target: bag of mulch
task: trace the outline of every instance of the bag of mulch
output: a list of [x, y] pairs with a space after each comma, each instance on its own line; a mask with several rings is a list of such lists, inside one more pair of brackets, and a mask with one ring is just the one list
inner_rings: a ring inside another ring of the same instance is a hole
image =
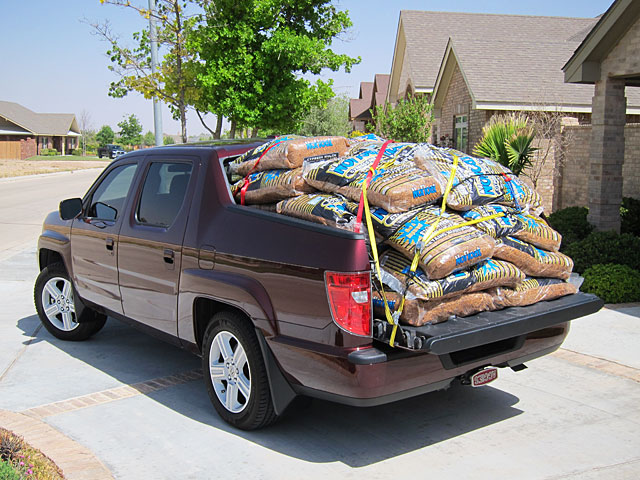
[[[414, 326], [421, 326], [429, 323], [433, 324], [443, 322], [454, 316], [463, 317], [494, 309], [494, 296], [487, 292], [477, 292], [460, 295], [451, 298], [428, 301], [405, 299], [404, 307], [399, 319], [401, 323]], [[384, 302], [379, 292], [374, 292], [373, 297], [374, 314], [378, 318], [385, 319]], [[402, 299], [401, 295], [391, 292], [385, 292], [389, 308], [393, 312], [397, 309]]]
[[[246, 204], [252, 204], [273, 203], [283, 199], [296, 196], [305, 193], [310, 193], [316, 190], [305, 182], [302, 176], [302, 168], [298, 168], [291, 170], [283, 170], [285, 169], [263, 171], [250, 174], [247, 178], [248, 182], [244, 199]], [[232, 186], [232, 191], [237, 202], [241, 203], [241, 191], [246, 181], [243, 179]]]
[[[395, 145], [385, 150], [367, 188], [367, 197], [370, 204], [381, 207], [391, 213], [404, 212], [414, 207], [432, 203], [441, 197], [440, 183], [431, 176], [416, 167], [404, 157], [411, 146], [405, 147]], [[325, 162], [308, 165], [305, 169], [304, 177], [308, 184], [322, 191], [339, 193], [354, 201], [359, 202], [362, 192], [362, 186], [378, 154], [375, 150], [368, 150], [354, 156], [343, 158], [336, 162]]]
[[[499, 238], [510, 235], [513, 236], [523, 228], [523, 225], [517, 216], [517, 210], [502, 205], [493, 204], [476, 207], [471, 210], [462, 213], [462, 217], [466, 220], [486, 219], [474, 224], [475, 227], [495, 238]], [[490, 219], [486, 218], [497, 214], [502, 216]]]
[[372, 133], [355, 137], [349, 139], [349, 148], [347, 156], [352, 156], [362, 152], [362, 151], [369, 150], [381, 147], [386, 140]]
[[[383, 208], [370, 205], [370, 211], [373, 228], [377, 236], [383, 239], [387, 238], [397, 231], [400, 226], [412, 218], [420, 212], [423, 207], [418, 207], [405, 212], [395, 213], [389, 213]], [[349, 200], [346, 207], [356, 216], [360, 204]], [[364, 218], [363, 223], [367, 224]]]
[[497, 288], [494, 293], [494, 302], [497, 308], [503, 308], [515, 306], [525, 306], [546, 300], [552, 300], [567, 295], [573, 294], [577, 292], [577, 287], [570, 283], [554, 278], [528, 278], [514, 288]]
[[[424, 208], [408, 221], [401, 225], [395, 233], [387, 239], [386, 243], [409, 258], [413, 258], [418, 247], [419, 249], [419, 265], [424, 271], [429, 279], [441, 279], [457, 271], [464, 270], [492, 256], [495, 246], [495, 240], [488, 235], [470, 226], [459, 226], [464, 221], [460, 216], [449, 212], [441, 213], [438, 207], [432, 206]], [[425, 243], [424, 235], [433, 224], [437, 224], [431, 239]], [[446, 231], [440, 230], [452, 228]]]
[[269, 203], [267, 204], [252, 204], [248, 205], [248, 207], [264, 211], [275, 213], [277, 213], [277, 204], [275, 203]]
[[523, 227], [512, 235], [514, 237], [542, 249], [554, 252], [559, 250], [562, 239], [562, 235], [551, 227], [541, 218], [520, 213], [515, 216]]
[[507, 168], [490, 159], [475, 158], [451, 149], [444, 149], [436, 150], [436, 146], [427, 150], [423, 147], [414, 157], [415, 164], [441, 180], [445, 185], [453, 171], [453, 156], [458, 156], [459, 160], [454, 176], [453, 187], [447, 198], [447, 206], [454, 210], [465, 211], [491, 203], [496, 203], [520, 209], [536, 210], [541, 204], [541, 198], [537, 192], [525, 184]]
[[353, 225], [355, 221], [355, 216], [346, 207], [346, 199], [338, 195], [326, 194], [316, 194], [312, 193], [298, 196], [280, 201], [277, 205], [277, 213], [299, 218], [326, 225], [340, 228], [348, 230], [353, 230]]
[[410, 272], [411, 261], [396, 251], [390, 250], [381, 255], [380, 261], [382, 276], [381, 281], [395, 292], [404, 293], [406, 289], [407, 298], [424, 300], [445, 299], [462, 293], [479, 291], [494, 287], [503, 286], [515, 287], [524, 280], [525, 275], [511, 263], [493, 259], [488, 259], [467, 270], [452, 274], [440, 280], [429, 280], [424, 272], [419, 267], [412, 276]]
[[294, 169], [302, 166], [305, 161], [314, 162], [336, 159], [344, 154], [348, 150], [347, 138], [337, 136], [292, 138], [288, 136], [283, 140], [281, 136], [268, 144], [260, 146], [244, 155], [237, 160], [229, 164], [230, 172], [244, 176], [253, 171], [258, 171], [278, 169]]
[[551, 252], [542, 250], [532, 245], [512, 237], [504, 237], [497, 241], [493, 257], [507, 261], [515, 265], [527, 275], [537, 277], [548, 277], [564, 279], [566, 280], [570, 275], [573, 268], [573, 261], [567, 256], [559, 252]]
[[[246, 167], [252, 166], [255, 162], [262, 154], [266, 150], [272, 146], [288, 140], [304, 138], [298, 135], [283, 135], [250, 150], [228, 163], [227, 168], [228, 171], [231, 175], [233, 180], [237, 181], [236, 177], [245, 177], [249, 171]], [[247, 165], [242, 167], [243, 174], [239, 172], [240, 167], [244, 162], [249, 162]]]

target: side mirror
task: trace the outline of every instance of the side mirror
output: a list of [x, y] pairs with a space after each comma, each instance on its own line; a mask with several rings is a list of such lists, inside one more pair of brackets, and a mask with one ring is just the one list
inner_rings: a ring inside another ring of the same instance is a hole
[[59, 211], [60, 217], [64, 220], [70, 220], [75, 218], [79, 215], [82, 210], [82, 199], [78, 198], [73, 198], [64, 200], [59, 204]]

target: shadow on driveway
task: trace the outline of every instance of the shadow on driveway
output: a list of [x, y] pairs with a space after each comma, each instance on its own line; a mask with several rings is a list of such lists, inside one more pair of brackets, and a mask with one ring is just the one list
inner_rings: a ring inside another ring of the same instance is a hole
[[[212, 434], [220, 430], [288, 456], [315, 463], [341, 462], [352, 467], [363, 467], [430, 446], [514, 417], [523, 412], [513, 406], [520, 400], [516, 397], [490, 386], [478, 389], [456, 386], [446, 391], [435, 392], [382, 406], [366, 408], [357, 408], [319, 400], [295, 402], [278, 423], [264, 430], [248, 432], [233, 429], [219, 418], [210, 403], [203, 381], [192, 381], [187, 383], [148, 393], [147, 397], [188, 418], [211, 427]], [[103, 330], [86, 342], [64, 342], [53, 337], [43, 328], [31, 343], [47, 342], [74, 358], [126, 384], [135, 383], [199, 368], [200, 360], [189, 353], [140, 332], [111, 318]], [[34, 315], [20, 320], [17, 325], [29, 338], [37, 326], [39, 319]]]

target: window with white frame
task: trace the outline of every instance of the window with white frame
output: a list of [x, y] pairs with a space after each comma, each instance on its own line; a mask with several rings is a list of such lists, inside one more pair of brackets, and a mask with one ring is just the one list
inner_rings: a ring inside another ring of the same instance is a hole
[[468, 115], [459, 115], [454, 117], [454, 148], [460, 151], [465, 152], [467, 151], [468, 141]]

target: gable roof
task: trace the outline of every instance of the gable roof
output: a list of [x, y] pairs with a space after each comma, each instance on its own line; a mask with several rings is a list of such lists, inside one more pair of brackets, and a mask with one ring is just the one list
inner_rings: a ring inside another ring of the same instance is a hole
[[374, 81], [374, 86], [373, 90], [374, 94], [374, 106], [383, 105], [385, 104], [389, 85], [390, 75], [388, 74], [375, 74]]
[[[593, 84], [601, 78], [600, 64], [640, 17], [640, 2], [633, 0], [616, 0], [590, 31], [563, 67], [566, 82], [577, 83], [586, 83]], [[640, 86], [639, 72], [636, 71], [634, 75], [626, 79], [626, 85]]]
[[70, 131], [79, 133], [79, 129], [74, 114], [36, 113], [14, 102], [0, 101], [0, 116], [19, 127], [36, 135], [68, 135]]
[[362, 119], [365, 118], [371, 118], [369, 110], [371, 108], [373, 97], [374, 82], [361, 82], [360, 85], [359, 99], [350, 99], [349, 113], [351, 120], [358, 118]]

